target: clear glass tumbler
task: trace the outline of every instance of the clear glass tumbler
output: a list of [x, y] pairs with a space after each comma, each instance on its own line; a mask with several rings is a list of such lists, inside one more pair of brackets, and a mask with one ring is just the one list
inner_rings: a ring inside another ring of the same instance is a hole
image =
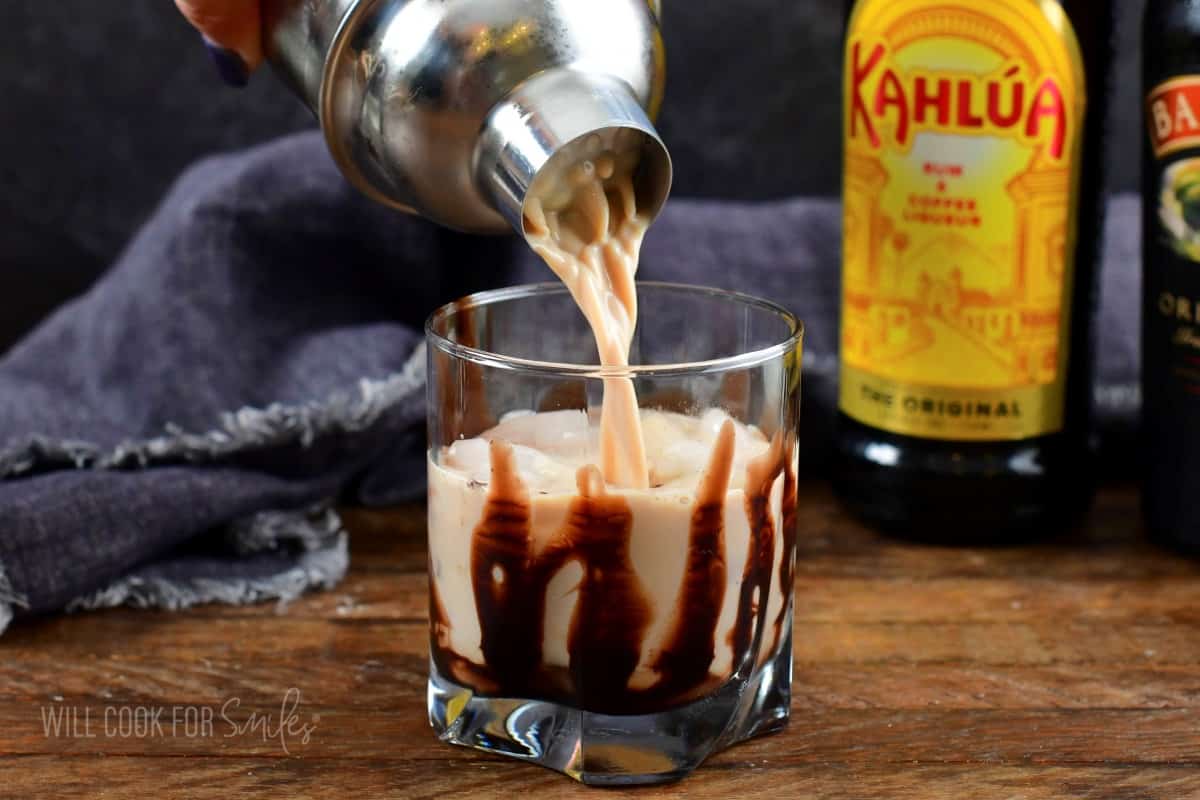
[[[589, 784], [622, 785], [667, 782], [687, 775], [713, 751], [784, 726], [789, 715], [797, 457], [802, 326], [792, 314], [771, 303], [727, 291], [668, 284], [639, 284], [640, 317], [628, 369], [601, 368], [590, 330], [563, 285], [543, 284], [475, 294], [437, 311], [427, 323], [429, 370], [429, 544], [431, 655], [427, 712], [441, 740], [532, 761]], [[600, 407], [604, 391], [629, 380], [637, 392], [650, 488], [626, 488], [605, 483], [598, 467]]]

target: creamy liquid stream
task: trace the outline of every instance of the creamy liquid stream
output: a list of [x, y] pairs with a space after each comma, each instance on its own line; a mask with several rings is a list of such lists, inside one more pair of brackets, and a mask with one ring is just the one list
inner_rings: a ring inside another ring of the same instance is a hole
[[[611, 147], [606, 147], [598, 135], [585, 142], [590, 153], [568, 169], [561, 183], [530, 198], [526, 204], [525, 230], [527, 242], [565, 284], [592, 328], [602, 366], [619, 368], [628, 366], [630, 345], [637, 321], [636, 273], [641, 245], [650, 221], [637, 207], [633, 180], [640, 153], [639, 133], [618, 131]], [[600, 431], [600, 466], [605, 482], [614, 486], [644, 490], [650, 483], [635, 386], [630, 378], [605, 378]]]

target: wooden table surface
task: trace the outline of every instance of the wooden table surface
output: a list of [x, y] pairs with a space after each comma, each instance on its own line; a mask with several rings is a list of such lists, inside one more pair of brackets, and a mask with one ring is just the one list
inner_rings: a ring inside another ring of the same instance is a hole
[[721, 753], [680, 784], [641, 791], [588, 790], [546, 770], [438, 743], [425, 720], [426, 599], [423, 510], [351, 514], [352, 570], [334, 591], [309, 595], [285, 608], [209, 606], [177, 614], [123, 609], [16, 625], [0, 641], [0, 797], [68, 796], [238, 798], [264, 795], [290, 797], [501, 797], [532, 789], [547, 797], [784, 798], [831, 797], [1200, 798], [1200, 567], [1143, 543], [1134, 490], [1105, 489], [1082, 531], [1055, 542], [1013, 551], [930, 549], [883, 540], [844, 517], [823, 487], [802, 486], [795, 633], [795, 693], [789, 730]]

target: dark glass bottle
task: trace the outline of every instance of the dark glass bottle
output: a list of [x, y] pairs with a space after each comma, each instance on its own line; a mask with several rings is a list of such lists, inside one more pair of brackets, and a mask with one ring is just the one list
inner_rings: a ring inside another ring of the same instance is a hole
[[1180, 0], [1148, 0], [1143, 26], [1143, 78], [1147, 132], [1143, 165], [1143, 438], [1144, 511], [1150, 534], [1166, 544], [1200, 554], [1200, 275], [1200, 2]]
[[1061, 0], [1064, 17], [1031, 0], [857, 0], [847, 26], [844, 102], [846, 158], [841, 379], [834, 487], [851, 510], [899, 536], [954, 544], [1018, 542], [1065, 525], [1087, 506], [1092, 492], [1090, 415], [1092, 346], [1091, 323], [1103, 212], [1102, 146], [1112, 14], [1109, 0]]

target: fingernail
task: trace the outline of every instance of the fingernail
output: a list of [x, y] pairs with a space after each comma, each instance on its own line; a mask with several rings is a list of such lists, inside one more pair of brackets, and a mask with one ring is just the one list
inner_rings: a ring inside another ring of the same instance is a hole
[[202, 37], [209, 55], [221, 79], [227, 84], [233, 87], [240, 88], [246, 86], [249, 79], [249, 70], [244, 60], [237, 52], [222, 46], [210, 40], [206, 37]]

